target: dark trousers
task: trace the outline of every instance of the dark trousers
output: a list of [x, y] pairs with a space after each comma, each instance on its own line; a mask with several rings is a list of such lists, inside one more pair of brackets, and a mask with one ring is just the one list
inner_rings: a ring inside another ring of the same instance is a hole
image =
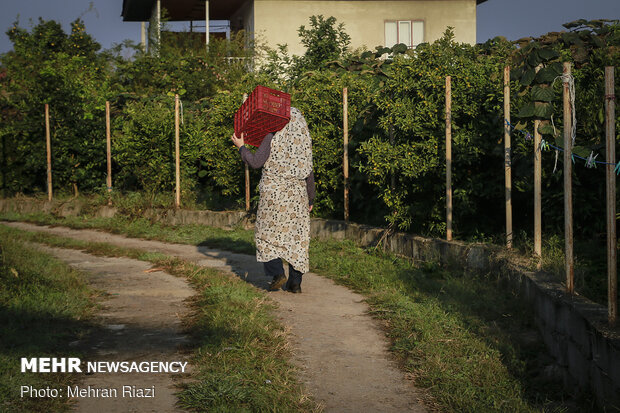
[[[283, 264], [280, 258], [275, 259], [264, 263], [264, 267], [265, 275], [269, 277], [278, 276], [276, 275], [285, 274]], [[288, 284], [293, 285], [300, 285], [302, 280], [302, 273], [294, 269], [294, 268], [289, 262], [289, 271]]]

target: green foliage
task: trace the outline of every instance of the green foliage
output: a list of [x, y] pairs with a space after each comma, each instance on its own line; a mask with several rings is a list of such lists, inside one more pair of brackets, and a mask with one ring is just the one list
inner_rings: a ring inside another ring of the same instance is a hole
[[61, 354], [65, 357], [82, 357], [82, 353], [69, 344], [84, 336], [95, 327], [89, 320], [95, 306], [94, 299], [96, 293], [87, 285], [83, 274], [28, 243], [18, 239], [18, 230], [1, 225], [0, 230], [0, 313], [0, 386], [0, 412], [62, 412], [71, 410], [66, 398], [54, 398], [20, 397], [20, 386], [29, 385], [35, 388], [60, 388], [76, 384], [77, 375], [65, 373], [41, 374], [20, 371], [20, 358], [25, 357], [46, 357], [52, 354]]
[[[170, 191], [174, 182], [174, 95], [179, 94], [184, 105], [183, 123], [181, 127], [182, 187], [184, 198], [191, 199], [194, 191], [222, 191], [226, 197], [240, 192], [230, 188], [240, 182], [231, 172], [241, 170], [239, 160], [227, 139], [232, 131], [232, 116], [241, 100], [243, 80], [247, 78], [254, 49], [248, 47], [244, 33], [235, 33], [230, 41], [213, 40], [208, 49], [194, 38], [164, 34], [154, 53], [147, 52], [128, 41], [106, 52], [98, 52], [100, 46], [87, 34], [81, 21], [73, 22], [71, 35], [65, 34], [58, 23], [41, 21], [30, 32], [15, 25], [7, 31], [15, 49], [2, 56], [0, 80], [2, 180], [4, 194], [45, 190], [45, 152], [43, 103], [50, 104], [54, 188], [68, 191], [73, 187], [92, 191], [102, 187], [105, 181], [105, 100], [111, 101], [112, 113], [114, 186], [129, 190], [144, 190], [154, 195], [155, 191]], [[229, 154], [225, 162], [214, 162], [223, 153]], [[218, 99], [223, 93], [228, 99]]]
[[310, 70], [318, 68], [322, 66], [324, 62], [341, 57], [347, 50], [350, 43], [350, 36], [345, 32], [343, 22], [336, 26], [336, 19], [332, 16], [326, 19], [322, 15], [310, 17], [310, 28], [308, 29], [303, 25], [299, 28], [298, 33], [302, 44], [307, 48], [302, 61], [305, 69]]
[[[572, 67], [571, 73], [574, 79], [576, 95], [575, 103], [577, 124], [576, 138], [573, 153], [586, 158], [591, 154], [599, 154], [597, 161], [605, 160], [604, 109], [604, 66], [618, 66], [620, 62], [620, 26], [618, 20], [601, 20], [587, 21], [582, 19], [564, 25], [569, 32], [552, 32], [536, 38], [525, 38], [516, 42], [521, 46], [513, 55], [511, 76], [516, 97], [513, 101], [517, 109], [518, 129], [533, 131], [533, 120], [540, 120], [539, 131], [544, 139], [558, 147], [563, 148], [563, 103], [562, 84], [563, 62], [570, 62]], [[573, 179], [574, 193], [579, 194], [574, 200], [575, 225], [590, 234], [596, 234], [604, 229], [605, 202], [592, 202], [596, 199], [604, 199], [604, 176], [596, 171], [587, 171], [580, 165], [576, 165]], [[543, 200], [544, 222], [552, 228], [562, 228], [564, 216], [551, 212], [561, 210], [563, 201], [561, 177], [553, 172], [554, 152], [543, 152]], [[520, 165], [520, 171], [532, 171], [531, 156], [531, 145], [518, 144], [514, 154]], [[516, 189], [528, 194], [532, 187], [531, 173], [519, 173], [513, 178]], [[531, 198], [522, 206], [531, 211]], [[616, 129], [620, 125], [620, 116], [616, 116]], [[616, 82], [616, 96], [620, 91], [620, 85]]]
[[316, 212], [327, 214], [342, 210], [342, 197], [337, 195], [342, 193], [342, 162], [343, 156], [342, 133], [342, 91], [344, 86], [357, 86], [350, 88], [356, 92], [349, 95], [349, 108], [351, 116], [356, 116], [363, 101], [369, 98], [363, 93], [368, 90], [363, 80], [349, 75], [340, 76], [332, 71], [323, 70], [309, 73], [299, 80], [298, 86], [291, 91], [293, 104], [301, 110], [305, 117], [310, 129], [313, 142], [313, 161], [317, 194], [321, 194], [315, 201]]
[[[419, 230], [441, 230], [443, 166], [442, 162], [444, 95], [445, 75], [453, 75], [453, 110], [455, 151], [462, 153], [456, 160], [455, 181], [464, 188], [456, 192], [457, 202], [462, 203], [462, 221], [476, 214], [480, 201], [494, 197], [494, 187], [479, 183], [470, 177], [476, 172], [491, 178], [492, 174], [483, 165], [502, 154], [494, 150], [497, 144], [492, 133], [501, 133], [493, 110], [499, 107], [500, 89], [499, 74], [511, 48], [507, 42], [498, 40], [493, 44], [477, 47], [455, 44], [452, 32], [448, 31], [444, 38], [432, 44], [421, 44], [415, 51], [397, 46], [390, 48], [378, 47], [375, 52], [367, 51], [347, 55], [340, 59], [328, 62], [325, 68], [308, 72], [300, 78], [291, 90], [292, 98], [308, 119], [313, 136], [319, 212], [324, 214], [341, 210], [342, 173], [340, 168], [342, 152], [342, 133], [341, 92], [343, 87], [348, 87], [349, 121], [352, 126], [350, 138], [350, 163], [357, 170], [351, 178], [352, 196], [360, 196], [353, 204], [353, 214], [379, 223], [376, 216], [384, 216], [388, 223], [397, 227]], [[384, 203], [371, 203], [378, 196]]]
[[[552, 114], [561, 112], [558, 107], [561, 102], [561, 94], [557, 93], [560, 89], [554, 86], [561, 82], [556, 82], [563, 72], [563, 61], [573, 62], [573, 75], [578, 79], [581, 71], [589, 69], [600, 70], [605, 66], [616, 65], [620, 62], [620, 52], [617, 48], [620, 44], [620, 31], [617, 20], [597, 20], [591, 21], [579, 20], [574, 22], [565, 24], [565, 28], [572, 29], [568, 32], [552, 32], [535, 39], [527, 38], [517, 41], [521, 47], [514, 55], [513, 60], [514, 67], [511, 73], [512, 80], [518, 80], [522, 95], [529, 92], [529, 98], [524, 101], [518, 117], [525, 121], [533, 118], [550, 122]], [[588, 76], [588, 81], [594, 80]]]
[[[314, 16], [298, 32], [307, 49], [303, 56], [289, 56], [286, 44], [273, 51], [253, 44], [240, 32], [229, 41], [212, 41], [207, 49], [197, 37], [162, 32], [162, 41], [149, 53], [127, 42], [103, 53], [77, 20], [69, 36], [54, 22], [41, 22], [29, 32], [16, 26], [8, 30], [15, 49], [1, 57], [0, 83], [2, 186], [6, 193], [41, 191], [45, 189], [45, 156], [42, 103], [50, 103], [52, 117], [53, 167], [55, 187], [68, 190], [74, 184], [87, 191], [101, 191], [105, 181], [104, 101], [112, 103], [114, 189], [146, 192], [154, 204], [172, 193], [174, 181], [174, 95], [179, 94], [183, 107], [181, 138], [183, 204], [230, 208], [243, 203], [244, 169], [229, 138], [233, 131], [233, 118], [243, 96], [259, 84], [287, 91], [305, 116], [311, 130], [317, 193], [313, 215], [341, 218], [343, 205], [342, 89], [348, 87], [351, 218], [356, 221], [436, 235], [445, 233], [445, 218], [445, 76], [452, 76], [453, 197], [455, 231], [459, 234], [497, 234], [503, 230], [503, 166], [502, 69], [509, 62], [513, 67], [511, 89], [514, 114], [519, 118], [518, 130], [532, 130], [532, 119], [543, 120], [539, 129], [550, 143], [561, 139], [560, 74], [563, 60], [574, 60], [577, 96], [578, 140], [577, 153], [589, 154], [603, 143], [602, 68], [609, 63], [617, 65], [620, 41], [617, 21], [580, 21], [566, 25], [572, 31], [519, 41], [520, 49], [500, 37], [476, 46], [456, 43], [451, 28], [439, 40], [409, 49], [404, 44], [349, 52], [349, 36], [333, 17]], [[513, 139], [513, 204], [516, 211], [531, 211], [532, 144], [521, 139]], [[544, 223], [552, 228], [559, 226], [562, 194], [559, 174], [552, 175], [553, 154], [543, 153]], [[576, 225], [584, 227], [603, 214], [587, 200], [601, 197], [600, 175], [576, 176], [576, 188], [593, 191], [575, 200]], [[251, 171], [252, 198], [255, 203], [260, 171]], [[515, 217], [516, 225], [530, 218], [526, 212]]]
[[336, 25], [336, 20], [333, 16], [326, 19], [321, 15], [310, 17], [310, 28], [306, 28], [303, 24], [298, 31], [301, 43], [307, 48], [303, 56], [289, 56], [287, 44], [279, 45], [277, 50], [267, 50], [267, 59], [261, 70], [276, 81], [284, 81], [284, 88], [291, 87], [287, 82], [294, 85], [310, 71], [323, 69], [327, 63], [345, 57], [350, 43], [350, 36], [345, 32], [343, 23]]
[[45, 152], [43, 104], [49, 103], [53, 145], [52, 150], [56, 185], [62, 188], [69, 188], [73, 184], [92, 188], [96, 182], [103, 182], [104, 158], [99, 155], [105, 151], [104, 126], [98, 120], [103, 114], [105, 100], [103, 96], [108, 88], [107, 75], [107, 64], [103, 55], [96, 53], [100, 46], [85, 31], [83, 23], [78, 19], [73, 23], [71, 35], [65, 34], [57, 22], [40, 20], [30, 33], [15, 24], [6, 32], [14, 46], [14, 50], [2, 56], [1, 62], [5, 75], [1, 81], [2, 129], [1, 127], [3, 157], [6, 161], [3, 176], [4, 189], [13, 192], [22, 192], [45, 188]]
[[[174, 100], [170, 98], [163, 98], [152, 101], [144, 101], [130, 102], [125, 106], [122, 118], [121, 133], [115, 136], [113, 151], [118, 154], [116, 158], [119, 170], [117, 181], [123, 187], [130, 189], [140, 188], [151, 194], [163, 191], [172, 191], [174, 187], [175, 159], [174, 139], [170, 139], [174, 134]], [[190, 191], [194, 185], [194, 181], [188, 178], [196, 173], [196, 164], [201, 152], [201, 148], [204, 138], [196, 122], [188, 121], [189, 128], [185, 127], [180, 135], [180, 141], [184, 149], [181, 155], [182, 191]]]

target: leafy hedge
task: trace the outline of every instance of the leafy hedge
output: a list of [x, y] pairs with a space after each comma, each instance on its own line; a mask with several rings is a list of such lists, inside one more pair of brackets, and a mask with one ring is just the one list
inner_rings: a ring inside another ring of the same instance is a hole
[[[346, 30], [333, 19], [316, 16], [299, 33], [308, 50], [305, 56], [289, 56], [284, 45], [273, 51], [248, 43], [242, 32], [229, 41], [213, 41], [208, 50], [166, 35], [156, 54], [144, 52], [128, 43], [103, 52], [78, 19], [67, 36], [56, 22], [42, 20], [29, 32], [15, 25], [7, 31], [15, 49], [0, 58], [1, 182], [4, 195], [45, 191], [45, 161], [43, 103], [51, 103], [54, 181], [56, 189], [94, 192], [105, 188], [105, 156], [104, 101], [113, 102], [113, 177], [116, 190], [172, 193], [174, 182], [174, 93], [182, 95], [183, 119], [181, 130], [183, 202], [187, 203], [206, 202], [206, 208], [240, 206], [243, 199], [243, 168], [229, 138], [233, 130], [233, 116], [244, 95], [260, 84], [288, 91], [307, 119], [312, 133], [317, 193], [315, 214], [326, 217], [342, 217], [342, 88], [349, 89], [351, 218], [358, 221], [438, 235], [445, 231], [444, 88], [446, 75], [452, 76], [454, 221], [456, 233], [476, 237], [502, 233], [504, 213], [502, 71], [506, 64], [513, 65], [513, 114], [519, 121], [518, 129], [531, 130], [534, 117], [549, 121], [552, 113], [556, 127], [561, 130], [560, 87], [549, 83], [557, 72], [557, 62], [568, 60], [575, 63], [579, 147], [600, 152], [603, 139], [602, 112], [602, 74], [604, 65], [618, 65], [620, 40], [618, 21], [578, 22], [567, 27], [573, 31], [520, 41], [519, 47], [499, 37], [476, 46], [456, 43], [450, 28], [440, 40], [409, 50], [403, 45], [371, 51], [349, 51]], [[515, 134], [513, 140], [513, 178], [516, 227], [530, 228], [533, 145]], [[561, 177], [553, 172], [553, 153], [544, 153], [544, 222], [548, 226], [560, 226]], [[601, 173], [575, 168], [575, 193], [598, 198], [604, 187]], [[589, 230], [591, 222], [603, 222], [601, 207], [576, 196], [576, 226]], [[254, 202], [259, 172], [252, 171]], [[543, 65], [544, 69], [532, 77], [532, 66]], [[544, 121], [542, 133], [554, 133]]]

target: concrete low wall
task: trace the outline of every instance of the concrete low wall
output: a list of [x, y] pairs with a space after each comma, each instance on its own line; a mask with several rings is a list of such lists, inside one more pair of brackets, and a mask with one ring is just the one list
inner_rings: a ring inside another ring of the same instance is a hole
[[343, 221], [329, 220], [314, 218], [311, 222], [311, 237], [322, 239], [332, 238], [341, 240], [346, 239], [352, 240], [363, 247], [379, 245], [386, 250], [400, 256], [411, 258], [415, 261], [437, 261], [445, 265], [463, 267], [476, 271], [488, 271], [490, 263], [488, 258], [499, 248], [477, 243], [466, 243], [458, 241], [448, 242], [444, 240], [427, 238], [403, 233], [391, 233], [382, 228], [351, 223], [347, 224]]
[[[311, 237], [322, 239], [350, 239], [362, 246], [380, 246], [393, 253], [417, 261], [438, 261], [449, 267], [464, 268], [469, 271], [494, 274], [504, 280], [526, 300], [532, 309], [541, 334], [549, 352], [556, 360], [567, 387], [572, 389], [576, 385], [584, 389], [590, 389], [596, 396], [599, 405], [609, 411], [620, 411], [620, 327], [608, 327], [606, 308], [581, 296], [565, 294], [563, 286], [548, 275], [540, 272], [532, 272], [519, 266], [515, 256], [511, 257], [503, 248], [484, 244], [432, 239], [401, 233], [387, 233], [385, 229], [333, 220], [311, 219]], [[146, 210], [144, 216], [170, 224], [199, 224], [227, 228], [240, 225], [248, 228], [252, 228], [252, 222], [244, 212], [231, 211], [227, 212], [172, 210]], [[25, 213], [44, 212], [64, 216], [78, 215], [84, 211], [84, 206], [74, 202], [46, 202], [25, 198], [0, 200], [0, 212], [18, 212]], [[113, 207], [102, 207], [94, 211], [88, 211], [96, 216], [111, 217], [119, 212]]]
[[[249, 229], [253, 225], [245, 212], [237, 211], [203, 211], [164, 209], [148, 209], [143, 212], [143, 216], [169, 225], [188, 224], [199, 224], [223, 228], [231, 228], [239, 225]], [[0, 212], [38, 213], [42, 212], [64, 217], [71, 216], [77, 216], [81, 214], [91, 214], [94, 216], [111, 218], [120, 212], [116, 207], [102, 206], [93, 210], [78, 201], [69, 201], [65, 202], [36, 200], [29, 198], [18, 198], [16, 199], [0, 199]]]
[[170, 225], [187, 224], [199, 224], [223, 228], [232, 228], [239, 225], [248, 228], [253, 226], [245, 212], [237, 211], [205, 211], [176, 210], [154, 209], [145, 210], [145, 217], [153, 219]]

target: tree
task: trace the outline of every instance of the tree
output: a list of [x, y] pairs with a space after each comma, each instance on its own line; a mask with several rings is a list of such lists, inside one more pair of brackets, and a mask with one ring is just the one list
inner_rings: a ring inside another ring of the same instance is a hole
[[3, 151], [7, 156], [7, 184], [9, 192], [22, 192], [45, 189], [45, 151], [43, 106], [46, 102], [50, 105], [55, 186], [77, 190], [78, 182], [86, 188], [93, 188], [104, 183], [104, 171], [105, 135], [102, 123], [95, 119], [103, 113], [107, 86], [106, 77], [107, 66], [105, 58], [98, 52], [100, 45], [87, 33], [81, 20], [73, 21], [71, 35], [66, 34], [58, 22], [39, 19], [39, 23], [30, 32], [18, 26], [17, 22], [6, 32], [13, 45], [13, 50], [3, 55], [0, 60], [6, 74], [2, 80], [2, 118]]
[[350, 41], [350, 36], [345, 32], [343, 23], [336, 25], [336, 19], [332, 16], [326, 19], [321, 15], [310, 17], [310, 28], [308, 29], [303, 25], [297, 30], [302, 44], [307, 48], [302, 60], [303, 65], [306, 70], [311, 70], [319, 68], [327, 61], [337, 59], [343, 56], [347, 51]]

